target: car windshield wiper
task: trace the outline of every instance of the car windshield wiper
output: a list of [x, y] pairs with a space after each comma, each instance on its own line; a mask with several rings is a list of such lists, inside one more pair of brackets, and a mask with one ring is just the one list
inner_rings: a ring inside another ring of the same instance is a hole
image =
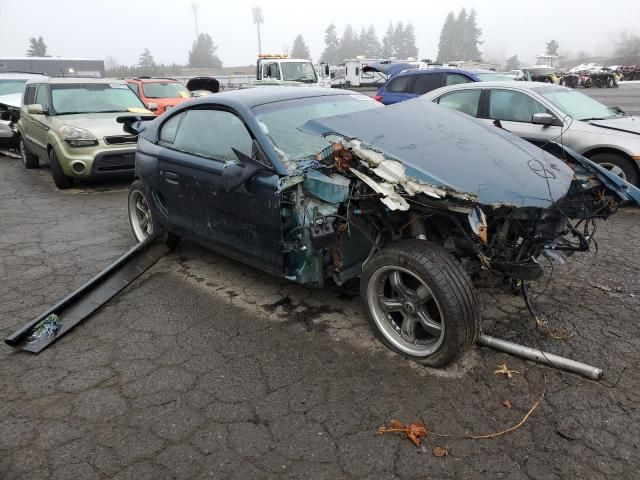
[[91, 113], [93, 112], [81, 111], [66, 111], [62, 112], [56, 112], [56, 115], [65, 115], [82, 114]]

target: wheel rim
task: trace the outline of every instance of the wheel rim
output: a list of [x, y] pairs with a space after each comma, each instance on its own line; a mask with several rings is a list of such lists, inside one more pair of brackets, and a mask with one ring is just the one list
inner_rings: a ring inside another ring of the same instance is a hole
[[396, 266], [384, 266], [374, 271], [367, 286], [367, 303], [374, 321], [381, 332], [390, 343], [403, 353], [418, 357], [426, 357], [436, 352], [442, 344], [445, 331], [445, 319], [443, 311], [429, 286], [414, 273], [404, 268]]
[[623, 169], [616, 165], [611, 163], [606, 162], [602, 162], [598, 164], [612, 173], [620, 177], [625, 180], [627, 180], [626, 174], [625, 173]]
[[149, 205], [143, 192], [137, 189], [130, 192], [128, 208], [130, 222], [136, 238], [139, 242], [143, 241], [150, 237], [153, 233], [153, 224], [151, 211]]
[[20, 140], [20, 150], [22, 162], [25, 167], [27, 164], [26, 150], [24, 141], [21, 137]]

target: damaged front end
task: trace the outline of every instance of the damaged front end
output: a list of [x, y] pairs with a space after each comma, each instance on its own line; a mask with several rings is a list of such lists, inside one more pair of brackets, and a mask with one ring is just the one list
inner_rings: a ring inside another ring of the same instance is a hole
[[[543, 256], [552, 261], [561, 262], [574, 251], [587, 251], [594, 246], [595, 221], [611, 216], [623, 200], [640, 201], [640, 191], [581, 156], [552, 143], [549, 150], [556, 155], [558, 148], [568, 163], [512, 135], [483, 125], [467, 116], [436, 107], [434, 112], [427, 111], [433, 104], [419, 100], [384, 108], [309, 121], [302, 130], [326, 138], [329, 144], [281, 182], [286, 277], [297, 282], [321, 284], [325, 278], [332, 277], [339, 284], [360, 274], [364, 265], [376, 251], [396, 241], [411, 238], [432, 242], [449, 250], [472, 276], [498, 275], [508, 279], [533, 280], [544, 274], [539, 259]], [[410, 116], [416, 106], [422, 110], [419, 116]]]

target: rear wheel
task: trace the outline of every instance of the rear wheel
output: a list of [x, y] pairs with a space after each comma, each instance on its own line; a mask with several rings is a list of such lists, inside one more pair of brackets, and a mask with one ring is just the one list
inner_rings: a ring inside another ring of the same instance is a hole
[[361, 281], [361, 292], [369, 319], [377, 335], [388, 348], [424, 365], [442, 368], [460, 357], [475, 343], [480, 331], [480, 320], [479, 307], [470, 279], [458, 261], [447, 251], [441, 247], [421, 240], [405, 240], [392, 245], [377, 254], [364, 266]]
[[640, 180], [638, 172], [638, 167], [634, 165], [633, 161], [619, 154], [613, 153], [600, 153], [590, 157], [591, 160], [631, 183], [636, 186], [640, 186]]
[[179, 243], [180, 237], [169, 232], [164, 231], [157, 218], [157, 215], [153, 209], [145, 191], [143, 184], [138, 178], [131, 185], [129, 189], [128, 202], [128, 211], [130, 223], [134, 236], [138, 242], [142, 242], [159, 233], [163, 234], [166, 242], [171, 248], [175, 247]]
[[65, 175], [59, 162], [56, 154], [53, 148], [49, 152], [49, 161], [53, 179], [56, 186], [60, 189], [67, 189], [73, 186], [74, 179]]
[[19, 145], [22, 162], [25, 168], [30, 169], [39, 168], [39, 158], [33, 154], [29, 151], [27, 146], [22, 137], [20, 137]]

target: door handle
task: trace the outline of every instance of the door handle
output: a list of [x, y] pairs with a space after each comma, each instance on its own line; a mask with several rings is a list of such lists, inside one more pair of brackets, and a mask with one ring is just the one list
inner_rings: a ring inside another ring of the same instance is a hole
[[177, 184], [179, 180], [179, 176], [175, 173], [166, 171], [164, 174], [164, 176], [167, 182]]

